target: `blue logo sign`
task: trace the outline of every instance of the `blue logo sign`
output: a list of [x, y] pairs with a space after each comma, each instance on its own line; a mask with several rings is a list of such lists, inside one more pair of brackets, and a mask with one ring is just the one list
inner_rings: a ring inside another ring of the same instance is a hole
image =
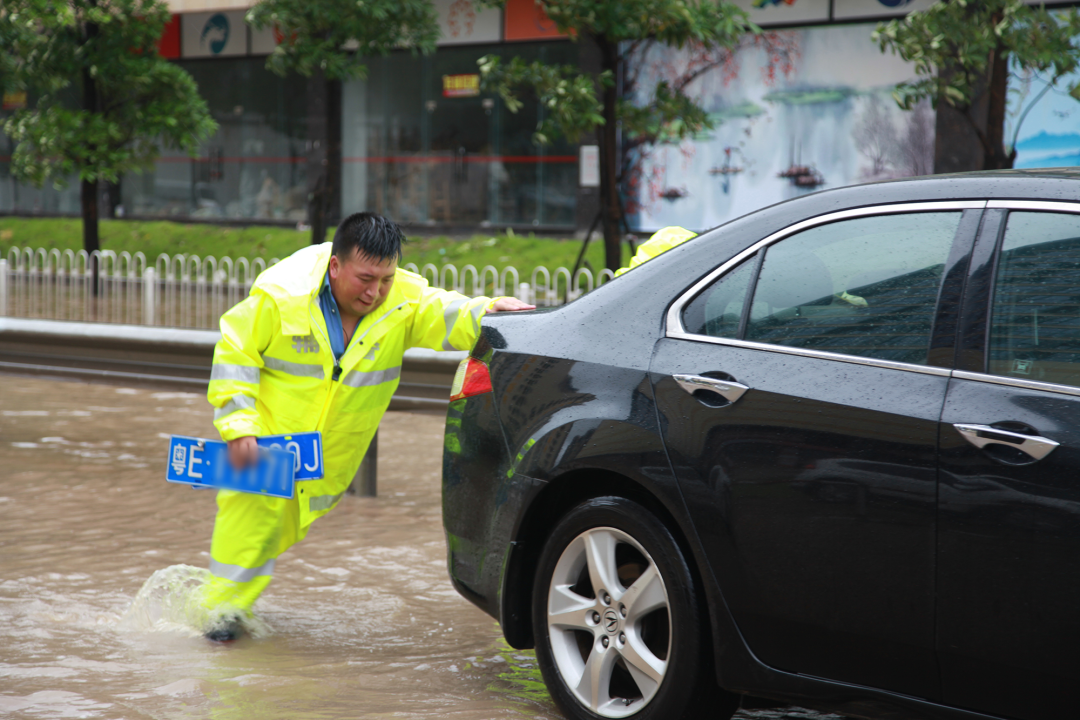
[[899, 8], [910, 4], [915, 0], [877, 0], [880, 4], [890, 8]]
[[209, 18], [204, 27], [200, 36], [200, 46], [208, 46], [212, 54], [219, 54], [226, 48], [230, 34], [230, 27], [228, 19], [223, 13], [216, 13]]

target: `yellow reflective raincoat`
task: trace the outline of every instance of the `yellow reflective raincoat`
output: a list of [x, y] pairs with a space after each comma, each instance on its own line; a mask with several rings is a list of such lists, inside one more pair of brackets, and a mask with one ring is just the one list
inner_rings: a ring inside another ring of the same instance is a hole
[[653, 234], [648, 241], [639, 246], [628, 267], [621, 268], [615, 272], [616, 278], [652, 258], [696, 236], [693, 232], [677, 226], [671, 226], [662, 229]]
[[330, 242], [300, 250], [258, 276], [248, 297], [221, 317], [222, 338], [215, 349], [208, 399], [215, 408], [214, 422], [223, 439], [319, 430], [323, 433], [324, 478], [299, 482], [292, 500], [221, 490], [218, 495], [218, 509], [211, 549], [212, 581], [205, 596], [208, 607], [230, 606], [247, 611], [270, 581], [276, 557], [303, 538], [312, 522], [332, 509], [348, 488], [398, 384], [405, 349], [418, 346], [439, 350], [470, 350], [479, 335], [480, 319], [494, 300], [484, 297], [473, 298], [431, 287], [421, 276], [398, 268], [392, 288], [382, 304], [361, 319], [347, 349], [336, 366], [318, 296], [327, 272], [332, 246]]

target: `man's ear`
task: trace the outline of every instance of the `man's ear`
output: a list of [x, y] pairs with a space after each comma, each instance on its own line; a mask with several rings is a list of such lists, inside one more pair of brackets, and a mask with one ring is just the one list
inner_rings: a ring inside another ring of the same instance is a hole
[[329, 263], [329, 270], [331, 280], [336, 280], [341, 271], [341, 264], [337, 256], [332, 254]]

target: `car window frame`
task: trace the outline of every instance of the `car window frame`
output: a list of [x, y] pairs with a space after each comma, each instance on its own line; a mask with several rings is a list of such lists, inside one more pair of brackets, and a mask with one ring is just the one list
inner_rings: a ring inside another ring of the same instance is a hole
[[[967, 227], [967, 211], [978, 211], [977, 215], [983, 214], [990, 201], [989, 200], [928, 201], [869, 206], [833, 212], [806, 219], [775, 232], [749, 246], [707, 274], [679, 295], [669, 307], [665, 317], [664, 337], [703, 343], [730, 346], [900, 370], [938, 376], [950, 376], [953, 370], [952, 351], [944, 363], [948, 366], [914, 364], [845, 354], [729, 338], [714, 337], [687, 332], [682, 322], [682, 312], [685, 306], [717, 279], [757, 253], [762, 252], [758, 259], [758, 270], [760, 274], [760, 261], [768, 247], [802, 231], [821, 225], [849, 219], [888, 215], [954, 211], [963, 213], [947, 262], [951, 264], [971, 252], [972, 245], [978, 238], [978, 216], [974, 220], [975, 227]], [[938, 334], [936, 330], [941, 307], [942, 297], [947, 281], [944, 277], [934, 311], [935, 322], [931, 334], [931, 347]], [[744, 332], [748, 303], [744, 303], [744, 316], [740, 325], [740, 335]], [[750, 288], [755, 288], [759, 278], [754, 276]], [[945, 272], [951, 275], [951, 270], [948, 266]]]
[[983, 225], [976, 243], [964, 294], [961, 325], [961, 337], [958, 348], [957, 367], [951, 375], [956, 378], [1025, 389], [1055, 392], [1063, 395], [1080, 396], [1080, 387], [1023, 379], [992, 374], [988, 371], [990, 339], [992, 320], [992, 306], [1005, 231], [1009, 213], [1028, 211], [1080, 215], [1080, 202], [1017, 200], [992, 200], [987, 202]]

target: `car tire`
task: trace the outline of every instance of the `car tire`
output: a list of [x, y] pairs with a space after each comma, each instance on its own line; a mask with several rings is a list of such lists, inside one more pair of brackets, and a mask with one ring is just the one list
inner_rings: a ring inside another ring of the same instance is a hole
[[726, 720], [738, 709], [739, 697], [718, 687], [713, 676], [704, 617], [689, 567], [668, 528], [642, 505], [621, 497], [600, 497], [582, 503], [562, 517], [546, 540], [537, 566], [532, 601], [532, 618], [538, 662], [550, 694], [569, 719], [631, 718], [635, 720], [676, 720], [681, 717]]

